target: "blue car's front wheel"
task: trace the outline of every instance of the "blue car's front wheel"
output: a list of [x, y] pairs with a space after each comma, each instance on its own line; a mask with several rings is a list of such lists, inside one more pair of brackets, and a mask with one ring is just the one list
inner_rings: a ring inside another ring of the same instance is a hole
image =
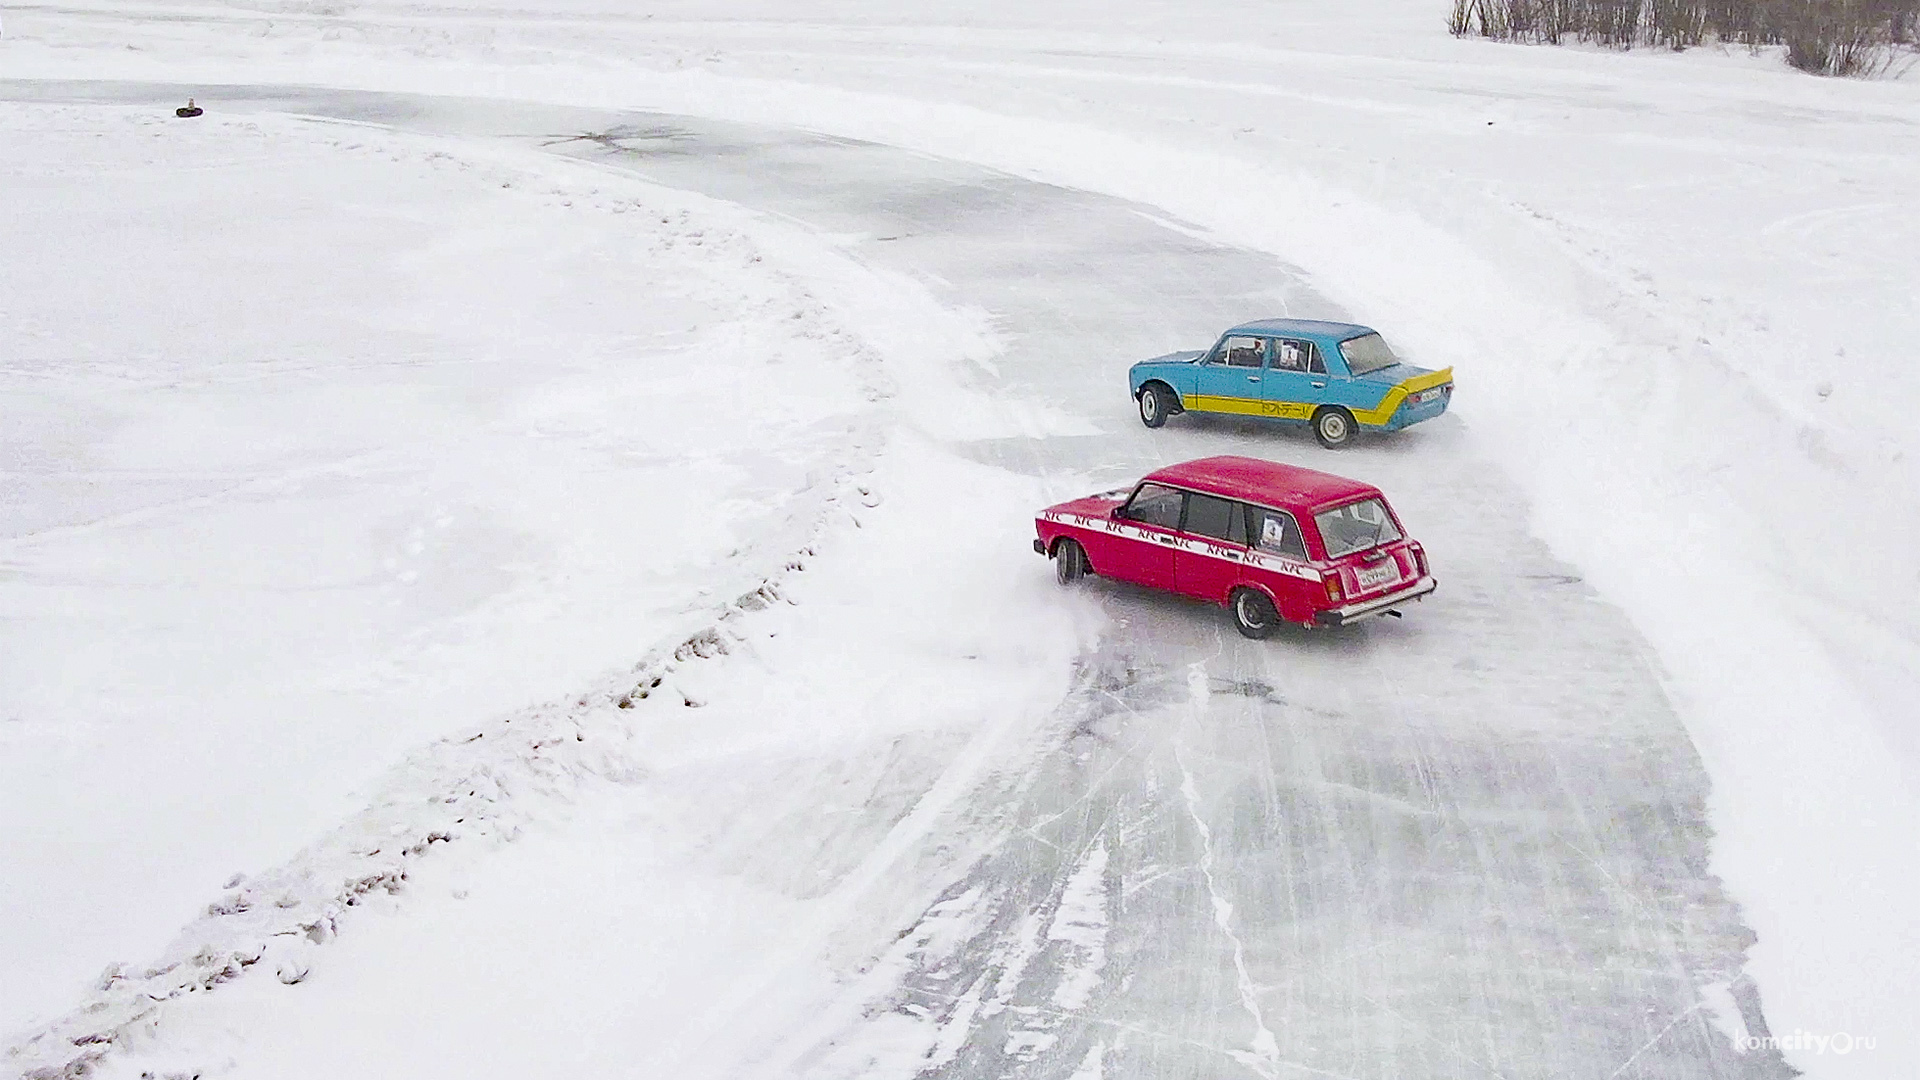
[[1142, 422], [1147, 428], [1158, 428], [1164, 424], [1172, 406], [1166, 390], [1157, 384], [1148, 384], [1141, 389], [1139, 396], [1139, 409]]

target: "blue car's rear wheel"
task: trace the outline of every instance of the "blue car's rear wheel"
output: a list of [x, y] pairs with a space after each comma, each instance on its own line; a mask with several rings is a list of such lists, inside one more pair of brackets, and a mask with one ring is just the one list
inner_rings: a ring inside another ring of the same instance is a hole
[[1336, 405], [1323, 408], [1314, 415], [1312, 423], [1317, 440], [1326, 448], [1340, 448], [1352, 440], [1356, 425], [1350, 413]]
[[1173, 404], [1166, 389], [1157, 384], [1149, 384], [1143, 387], [1139, 395], [1139, 409], [1143, 424], [1149, 428], [1158, 428], [1164, 424]]

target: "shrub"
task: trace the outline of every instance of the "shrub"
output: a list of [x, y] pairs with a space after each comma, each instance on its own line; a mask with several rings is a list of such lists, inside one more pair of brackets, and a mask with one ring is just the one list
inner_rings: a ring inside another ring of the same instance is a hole
[[1474, 34], [1499, 40], [1557, 44], [1568, 38], [1623, 49], [1644, 45], [1684, 50], [1712, 40], [1749, 46], [1784, 46], [1788, 63], [1801, 70], [1825, 75], [1870, 76], [1884, 72], [1904, 54], [1913, 54], [1920, 43], [1920, 0], [1453, 0], [1447, 28], [1456, 36]]

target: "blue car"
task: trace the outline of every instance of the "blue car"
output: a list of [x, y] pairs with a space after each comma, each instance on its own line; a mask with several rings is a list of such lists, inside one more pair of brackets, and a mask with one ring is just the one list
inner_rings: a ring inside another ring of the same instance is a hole
[[1313, 320], [1271, 319], [1242, 324], [1225, 332], [1209, 351], [1174, 353], [1132, 365], [1129, 376], [1130, 391], [1138, 403], [1141, 419], [1150, 428], [1161, 427], [1169, 416], [1188, 411], [1245, 415], [1310, 425], [1323, 446], [1334, 448], [1347, 444], [1358, 429], [1394, 431], [1444, 413], [1452, 395], [1452, 367], [1433, 372], [1401, 362], [1378, 333], [1366, 326]]

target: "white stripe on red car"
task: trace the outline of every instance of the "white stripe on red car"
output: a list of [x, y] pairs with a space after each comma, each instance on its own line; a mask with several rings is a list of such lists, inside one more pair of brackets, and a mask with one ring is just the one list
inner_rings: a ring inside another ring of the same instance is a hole
[[1048, 511], [1039, 515], [1043, 520], [1123, 537], [1148, 541], [1190, 553], [1261, 568], [1269, 571], [1318, 583], [1322, 580], [1320, 571], [1306, 564], [1256, 550], [1238, 548], [1201, 539], [1148, 529], [1109, 518], [1099, 518]]

